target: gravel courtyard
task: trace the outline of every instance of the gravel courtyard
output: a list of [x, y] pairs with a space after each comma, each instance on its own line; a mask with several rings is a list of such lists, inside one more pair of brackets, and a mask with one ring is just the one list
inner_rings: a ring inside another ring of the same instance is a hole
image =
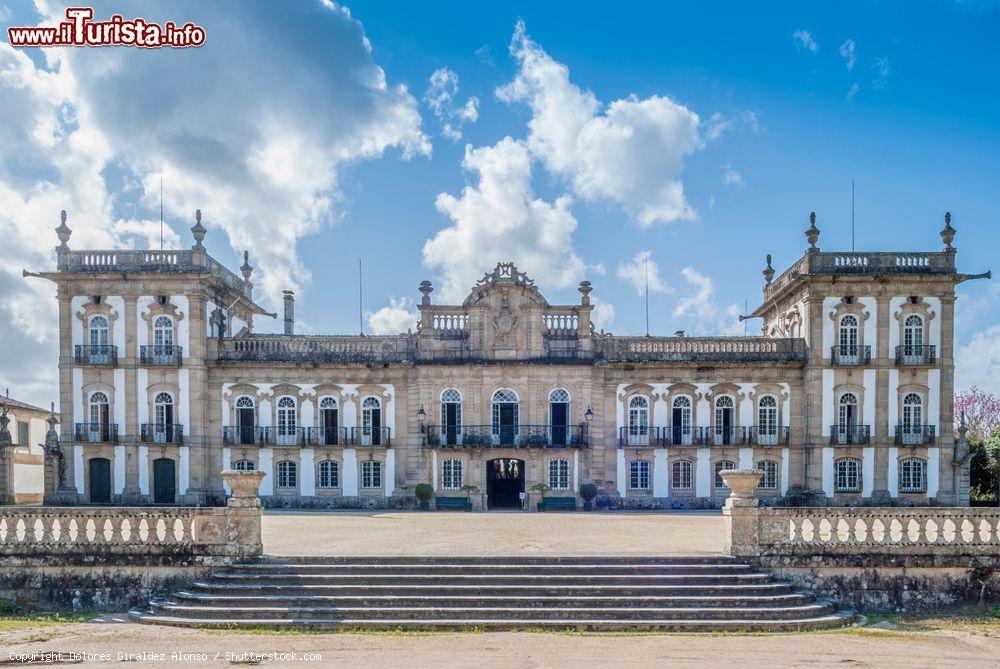
[[723, 551], [724, 520], [720, 512], [626, 513], [428, 512], [321, 512], [267, 510], [263, 518], [264, 552], [270, 555], [499, 555], [665, 555], [718, 554]]

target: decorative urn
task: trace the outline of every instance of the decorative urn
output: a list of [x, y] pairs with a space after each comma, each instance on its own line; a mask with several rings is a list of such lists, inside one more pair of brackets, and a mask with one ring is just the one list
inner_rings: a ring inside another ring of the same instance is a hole
[[[763, 476], [763, 472], [759, 470], [750, 470], [733, 469], [719, 471], [727, 487], [732, 491], [726, 504], [733, 505], [745, 505], [746, 501], [753, 500], [754, 491], [761, 483]], [[737, 500], [743, 503], [739, 504]]]
[[227, 506], [234, 507], [260, 507], [260, 502], [258, 495], [259, 486], [266, 473], [258, 470], [245, 471], [233, 470], [225, 470], [221, 473], [232, 494], [227, 502]]

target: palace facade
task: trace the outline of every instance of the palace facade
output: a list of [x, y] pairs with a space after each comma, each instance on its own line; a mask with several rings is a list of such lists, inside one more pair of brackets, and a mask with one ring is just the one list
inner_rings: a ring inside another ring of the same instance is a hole
[[968, 504], [968, 455], [953, 433], [954, 308], [957, 284], [976, 276], [958, 273], [950, 216], [940, 234], [944, 248], [933, 252], [823, 252], [817, 246], [820, 233], [811, 217], [805, 254], [776, 279], [768, 256], [761, 306], [748, 316], [763, 320], [762, 335], [745, 337], [619, 336], [594, 331], [589, 281], [580, 282], [578, 304], [550, 305], [527, 275], [505, 262], [479, 280], [461, 305], [435, 304], [431, 282], [422, 281], [417, 331], [387, 336], [295, 335], [293, 294], [285, 293], [284, 334], [255, 333], [255, 321], [270, 315], [253, 300], [252, 269], [246, 259], [237, 276], [207, 254], [199, 211], [191, 250], [72, 251], [64, 211], [55, 271], [34, 274], [57, 284], [60, 342], [60, 466], [47, 468], [46, 500], [59, 503], [196, 504], [218, 502], [224, 493], [222, 469], [263, 469], [262, 497], [272, 506], [383, 508], [413, 505], [416, 485], [430, 483], [437, 497], [469, 498], [474, 508], [533, 507], [543, 497], [577, 498], [583, 482], [599, 488], [598, 504], [619, 508], [717, 507], [728, 493], [718, 472], [729, 467], [762, 469], [760, 496], [795, 503], [852, 504]]

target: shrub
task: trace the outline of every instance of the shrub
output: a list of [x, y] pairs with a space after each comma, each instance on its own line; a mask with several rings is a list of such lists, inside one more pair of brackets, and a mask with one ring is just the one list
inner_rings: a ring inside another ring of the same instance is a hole
[[586, 502], [591, 502], [597, 496], [598, 492], [597, 486], [593, 483], [585, 483], [580, 486], [579, 493], [580, 497]]
[[415, 491], [415, 495], [420, 502], [427, 503], [434, 495], [434, 491], [432, 485], [425, 483], [416, 484]]

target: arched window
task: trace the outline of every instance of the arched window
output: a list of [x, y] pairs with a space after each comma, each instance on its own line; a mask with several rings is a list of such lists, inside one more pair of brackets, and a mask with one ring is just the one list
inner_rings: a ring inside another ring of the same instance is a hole
[[631, 490], [644, 491], [649, 489], [650, 481], [650, 463], [645, 460], [635, 460], [630, 463], [629, 487]]
[[861, 460], [852, 458], [844, 458], [835, 461], [835, 492], [859, 492], [861, 489]]
[[907, 316], [904, 322], [903, 336], [904, 356], [921, 356], [923, 352], [922, 349], [924, 342], [924, 335], [923, 318], [917, 314], [912, 314]]
[[672, 424], [671, 428], [672, 436], [672, 443], [680, 445], [690, 445], [692, 442], [692, 430], [691, 426], [692, 418], [692, 413], [691, 409], [692, 405], [691, 399], [687, 396], [682, 395], [674, 398], [672, 402]]
[[441, 482], [443, 490], [460, 490], [464, 483], [463, 478], [463, 461], [459, 459], [445, 459], [442, 463], [442, 471]]
[[548, 462], [548, 486], [553, 490], [563, 491], [569, 489], [569, 463], [568, 459], [555, 459]]
[[860, 434], [858, 425], [859, 420], [858, 397], [852, 392], [841, 393], [838, 403], [837, 443], [845, 444], [852, 443], [858, 443]]
[[456, 445], [461, 443], [462, 419], [462, 397], [460, 392], [453, 388], [447, 388], [441, 394], [441, 413], [440, 430], [442, 443], [448, 445]]
[[322, 398], [319, 403], [319, 432], [317, 441], [321, 445], [336, 445], [341, 443], [339, 420], [339, 403], [337, 399], [333, 397], [327, 396]]
[[516, 444], [519, 433], [519, 397], [512, 389], [503, 388], [496, 391], [492, 397], [492, 435], [494, 444], [510, 445]]
[[763, 472], [763, 477], [758, 487], [762, 490], [777, 490], [779, 483], [779, 467], [777, 462], [768, 460], [757, 462], [757, 469]]
[[235, 418], [235, 423], [233, 443], [241, 445], [254, 445], [257, 431], [256, 426], [256, 420], [255, 401], [252, 397], [246, 396], [241, 396], [236, 399], [234, 404]]
[[381, 445], [383, 442], [383, 435], [382, 414], [381, 416], [382, 404], [380, 398], [373, 396], [368, 396], [363, 399], [361, 404], [362, 414], [362, 445]]
[[841, 364], [857, 363], [857, 357], [859, 353], [858, 346], [858, 320], [856, 316], [848, 314], [841, 317], [840, 321], [838, 349]]
[[628, 406], [628, 443], [634, 445], [648, 445], [649, 441], [649, 418], [648, 399], [643, 396], [634, 396], [629, 399]]
[[103, 391], [92, 392], [89, 398], [89, 413], [88, 440], [92, 442], [102, 442], [111, 441], [112, 429], [110, 425], [110, 406], [108, 397]]
[[237, 471], [254, 471], [256, 468], [255, 464], [252, 460], [246, 459], [241, 459], [232, 462], [232, 468]]
[[382, 487], [382, 462], [375, 460], [366, 460], [361, 463], [362, 483], [362, 488], [367, 489], [377, 489]]
[[758, 443], [764, 445], [776, 445], [778, 442], [778, 422], [777, 401], [775, 397], [771, 395], [764, 395], [758, 399], [758, 420], [757, 433]]
[[277, 443], [280, 445], [294, 445], [297, 441], [297, 407], [296, 400], [292, 397], [286, 396], [278, 399], [277, 404]]
[[323, 489], [339, 488], [339, 467], [338, 462], [331, 460], [326, 460], [318, 463], [317, 474], [317, 487]]
[[565, 445], [569, 443], [570, 408], [570, 395], [564, 388], [555, 388], [549, 394], [549, 409], [550, 443], [554, 445]]
[[904, 395], [902, 405], [902, 421], [898, 431], [900, 431], [902, 436], [902, 443], [907, 444], [919, 444], [923, 442], [924, 429], [923, 422], [923, 408], [921, 396], [916, 393], [908, 393]]
[[671, 474], [672, 472], [671, 485], [672, 489], [677, 490], [691, 490], [693, 486], [693, 467], [691, 462], [686, 460], [679, 460], [672, 463]]
[[174, 440], [174, 433], [175, 429], [174, 420], [174, 405], [173, 398], [170, 393], [164, 392], [159, 392], [154, 397], [154, 408], [153, 441], [157, 443], [172, 443]]
[[106, 316], [100, 315], [94, 315], [89, 320], [89, 345], [98, 349], [109, 346], [109, 322]]
[[173, 356], [174, 334], [173, 321], [169, 316], [161, 315], [154, 319], [153, 326], [153, 335], [154, 355], [159, 356]]
[[714, 415], [714, 427], [713, 432], [715, 445], [727, 445], [735, 443], [735, 433], [736, 429], [735, 412], [735, 403], [732, 397], [726, 395], [722, 395], [715, 398]]
[[925, 492], [927, 487], [927, 465], [925, 460], [916, 458], [909, 458], [901, 461], [899, 468], [899, 491], [906, 493]]
[[735, 462], [730, 460], [720, 460], [715, 463], [714, 474], [715, 489], [722, 491], [728, 491], [729, 489], [721, 475], [721, 472], [725, 470], [737, 469], [737, 466]]
[[279, 461], [276, 466], [277, 470], [277, 488], [288, 489], [297, 487], [297, 466], [294, 461]]

